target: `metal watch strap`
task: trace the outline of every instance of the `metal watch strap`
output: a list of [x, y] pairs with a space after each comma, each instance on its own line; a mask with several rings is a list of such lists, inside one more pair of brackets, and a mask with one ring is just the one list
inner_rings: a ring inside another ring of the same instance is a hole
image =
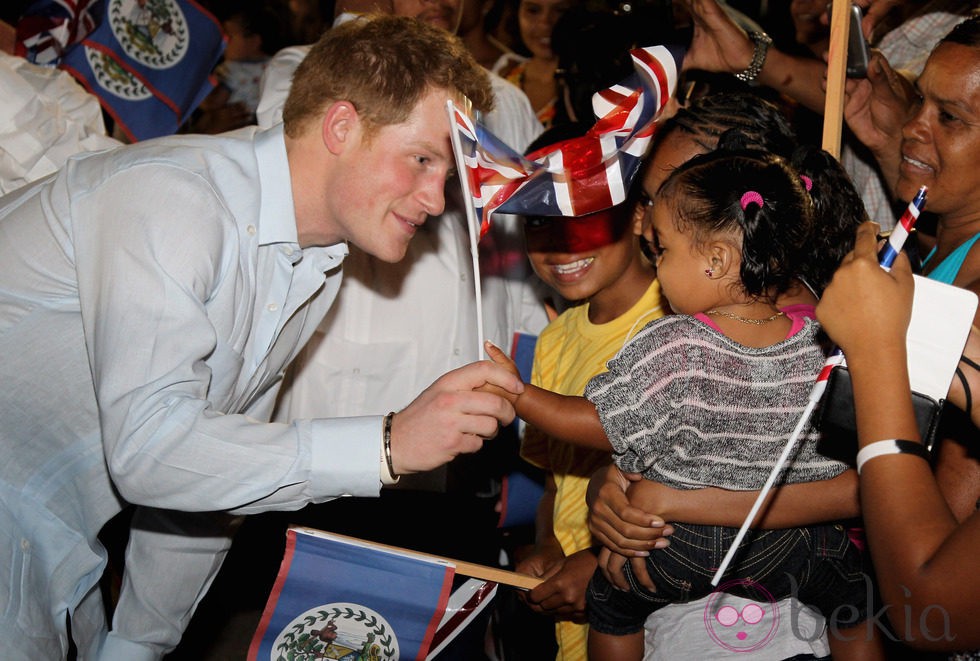
[[744, 70], [734, 74], [739, 80], [749, 83], [755, 80], [761, 71], [765, 62], [772, 40], [765, 32], [757, 31], [749, 31], [747, 36], [751, 39], [755, 46], [753, 58], [749, 66]]

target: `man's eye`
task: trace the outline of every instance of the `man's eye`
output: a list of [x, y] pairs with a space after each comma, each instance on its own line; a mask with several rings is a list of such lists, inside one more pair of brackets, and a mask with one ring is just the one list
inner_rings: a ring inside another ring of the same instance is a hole
[[525, 218], [525, 228], [531, 230], [535, 230], [544, 228], [549, 221], [548, 219], [543, 217], [537, 216], [530, 216]]

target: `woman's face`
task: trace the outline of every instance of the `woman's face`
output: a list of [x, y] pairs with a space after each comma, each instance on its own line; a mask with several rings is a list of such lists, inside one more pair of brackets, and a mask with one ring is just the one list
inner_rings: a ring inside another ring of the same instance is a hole
[[551, 38], [554, 26], [557, 21], [568, 8], [568, 0], [521, 0], [518, 12], [519, 26], [522, 39], [534, 58], [548, 60], [557, 59], [551, 48]]
[[980, 218], [980, 131], [980, 49], [956, 44], [943, 44], [933, 52], [916, 84], [919, 98], [915, 114], [902, 130], [901, 161], [896, 191], [901, 200], [910, 200], [922, 184], [929, 187], [927, 209], [940, 215], [947, 226], [959, 218]]

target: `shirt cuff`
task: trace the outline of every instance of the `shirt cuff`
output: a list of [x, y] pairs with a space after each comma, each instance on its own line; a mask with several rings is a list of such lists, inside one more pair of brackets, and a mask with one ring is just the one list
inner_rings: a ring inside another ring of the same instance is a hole
[[356, 417], [312, 420], [312, 447], [310, 484], [314, 497], [345, 495], [356, 496], [378, 496], [381, 488], [379, 459], [382, 455], [382, 430], [383, 416]]
[[99, 648], [98, 661], [117, 661], [121, 660], [132, 661], [158, 661], [162, 657], [162, 653], [151, 647], [116, 636], [110, 631]]

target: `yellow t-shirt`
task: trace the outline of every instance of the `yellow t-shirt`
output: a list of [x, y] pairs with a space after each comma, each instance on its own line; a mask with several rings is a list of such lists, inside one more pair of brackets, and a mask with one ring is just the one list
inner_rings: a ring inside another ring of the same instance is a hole
[[[606, 365], [626, 342], [647, 324], [664, 315], [659, 282], [654, 280], [640, 299], [624, 314], [611, 322], [596, 325], [588, 320], [588, 303], [569, 308], [542, 331], [536, 344], [531, 382], [540, 387], [566, 395], [582, 395], [589, 380], [597, 374], [606, 371]], [[587, 511], [585, 496], [589, 478], [595, 469], [610, 462], [609, 453], [578, 447], [546, 437], [528, 425], [522, 444], [521, 454], [526, 460], [553, 473], [557, 488], [553, 517], [554, 533], [566, 556], [593, 546], [587, 524]], [[556, 627], [559, 649], [558, 658], [567, 661], [587, 658], [586, 647], [587, 626], [559, 620]]]

